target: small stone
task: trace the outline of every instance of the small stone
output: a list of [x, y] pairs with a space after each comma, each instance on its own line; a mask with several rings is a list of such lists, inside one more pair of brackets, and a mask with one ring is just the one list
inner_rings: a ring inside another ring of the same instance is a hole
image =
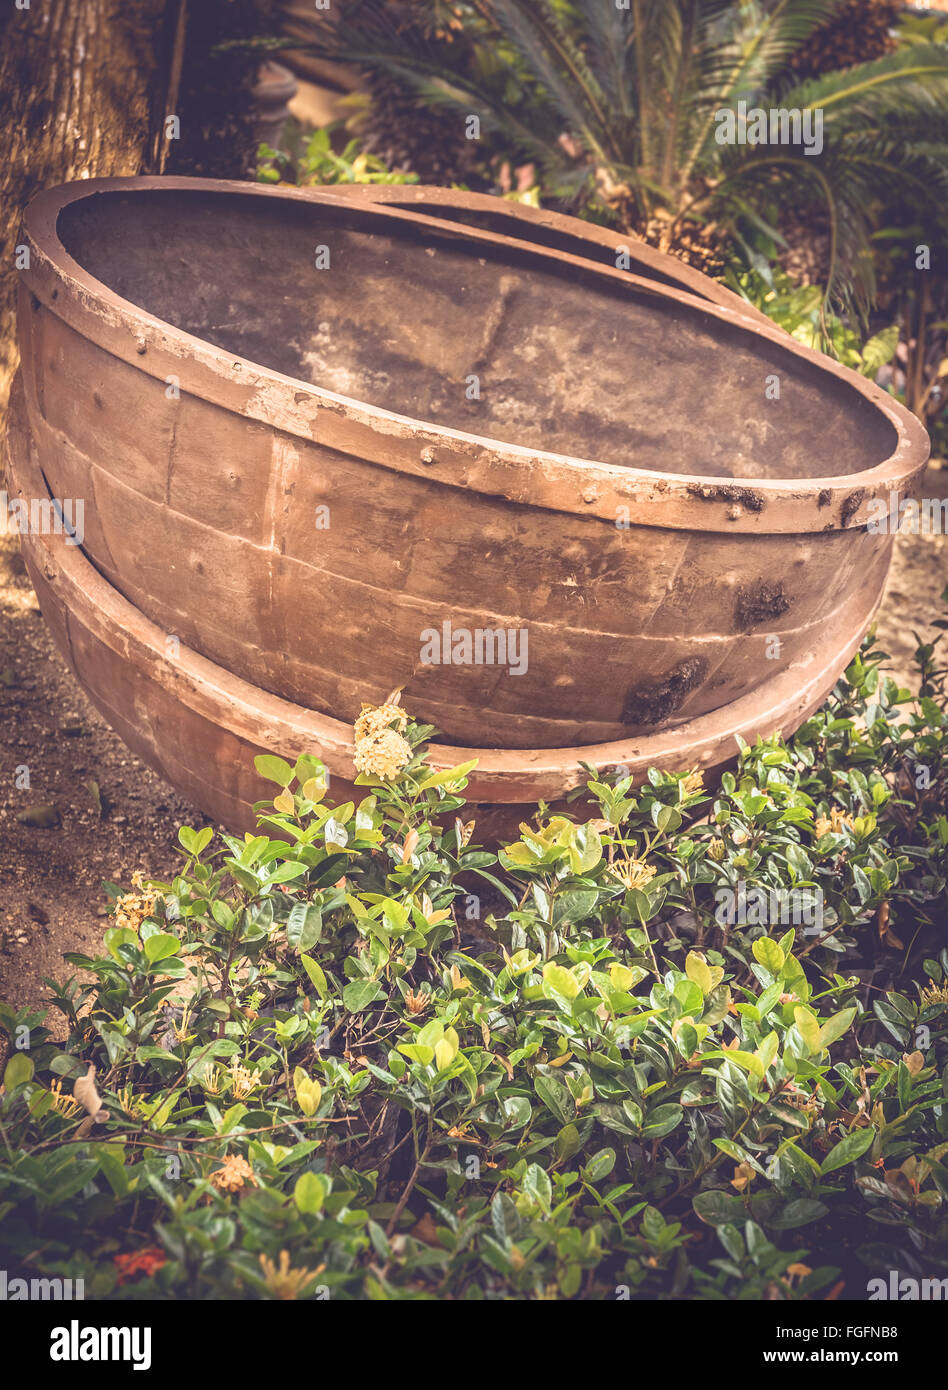
[[22, 824], [30, 828], [52, 829], [59, 825], [60, 819], [59, 811], [52, 804], [34, 804], [17, 814], [17, 820]]

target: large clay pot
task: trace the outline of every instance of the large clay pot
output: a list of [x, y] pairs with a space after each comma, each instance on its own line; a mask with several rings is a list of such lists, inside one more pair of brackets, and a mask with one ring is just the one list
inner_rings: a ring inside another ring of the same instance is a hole
[[[893, 538], [864, 528], [870, 500], [906, 492], [928, 456], [925, 430], [882, 390], [735, 308], [655, 280], [657, 252], [636, 272], [592, 263], [578, 230], [572, 250], [338, 193], [181, 179], [87, 180], [37, 196], [24, 218], [31, 267], [23, 273], [20, 338], [30, 435], [51, 494], [85, 500], [84, 550], [97, 569], [147, 620], [255, 688], [347, 724], [366, 701], [403, 686], [405, 705], [453, 742], [482, 749], [572, 749], [676, 730], [742, 701], [778, 674], [853, 648], [882, 591]], [[468, 662], [463, 635], [511, 633], [521, 659], [498, 664], [496, 642]]]
[[[303, 752], [320, 755], [330, 772], [330, 797], [337, 804], [366, 792], [354, 786], [352, 727], [271, 695], [183, 646], [174, 643], [105, 579], [62, 529], [39, 527], [20, 536], [27, 567], [54, 639], [90, 699], [132, 750], [212, 819], [238, 832], [255, 827], [254, 803], [272, 797], [275, 789], [256, 774], [253, 758], [264, 751], [294, 759]], [[427, 757], [432, 768], [447, 768], [477, 758], [466, 794], [474, 812], [480, 843], [510, 836], [543, 798], [556, 811], [584, 816], [583, 802], [565, 802], [566, 793], [586, 784], [584, 764], [605, 772], [623, 768], [639, 781], [651, 765], [679, 771], [699, 768], [710, 773], [734, 759], [738, 736], [751, 742], [778, 729], [790, 732], [820, 705], [854, 649], [850, 632], [861, 632], [871, 617], [872, 601], [859, 594], [839, 634], [800, 662], [776, 665], [770, 677], [753, 693], [716, 712], [650, 736], [584, 747], [546, 750], [484, 750], [433, 744]], [[28, 422], [22, 383], [18, 375], [11, 397], [5, 456], [10, 497], [27, 508], [51, 500]]]

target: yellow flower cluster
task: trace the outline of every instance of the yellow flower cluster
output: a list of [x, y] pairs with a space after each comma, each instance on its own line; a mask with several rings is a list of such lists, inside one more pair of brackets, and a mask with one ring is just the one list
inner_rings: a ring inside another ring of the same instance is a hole
[[264, 1254], [258, 1255], [267, 1290], [281, 1300], [291, 1301], [297, 1298], [305, 1286], [320, 1274], [326, 1268], [325, 1264], [321, 1264], [314, 1270], [306, 1268], [293, 1268], [290, 1264], [289, 1252], [285, 1249], [280, 1251], [279, 1266]]
[[214, 1065], [206, 1069], [201, 1079], [201, 1083], [206, 1093], [213, 1095], [218, 1095], [221, 1091], [223, 1079], [223, 1075], [220, 1069]]
[[145, 1115], [140, 1099], [135, 1095], [130, 1085], [126, 1085], [122, 1090], [116, 1092], [120, 1108], [128, 1115]]
[[377, 707], [363, 703], [362, 710], [354, 725], [356, 742], [375, 738], [395, 724], [398, 732], [402, 733], [406, 727], [408, 718], [406, 711], [398, 704], [390, 700]]
[[231, 1155], [225, 1156], [222, 1166], [211, 1177], [212, 1184], [221, 1192], [238, 1193], [247, 1185], [257, 1186], [256, 1179], [251, 1166], [246, 1159], [239, 1155]]
[[623, 861], [616, 862], [610, 866], [610, 872], [616, 878], [628, 889], [641, 889], [651, 881], [656, 875], [656, 868], [642, 860], [628, 858]]
[[131, 876], [135, 891], [122, 895], [117, 899], [113, 922], [116, 927], [128, 928], [136, 932], [140, 929], [142, 922], [153, 914], [157, 900], [157, 894], [142, 891], [143, 874], [139, 870]]
[[829, 833], [838, 833], [844, 828], [853, 828], [853, 817], [836, 807], [832, 807], [828, 818], [823, 816], [817, 817], [814, 828], [817, 839], [821, 839], [825, 835]]
[[377, 708], [366, 704], [354, 725], [355, 741], [354, 761], [357, 772], [386, 779], [394, 778], [410, 762], [412, 754], [411, 746], [402, 734], [408, 722], [407, 714], [392, 697]]
[[427, 995], [422, 992], [416, 993], [412, 990], [408, 990], [405, 996], [405, 1004], [408, 1011], [411, 1015], [416, 1015], [424, 1011], [428, 1006], [430, 1001]]
[[70, 1097], [62, 1095], [62, 1083], [58, 1080], [53, 1080], [50, 1085], [50, 1093], [52, 1097], [52, 1108], [64, 1117], [68, 1118], [75, 1114], [81, 1108], [78, 1102]]
[[231, 1063], [230, 1072], [230, 1079], [234, 1097], [238, 1100], [242, 1100], [261, 1084], [261, 1079], [258, 1071], [246, 1068], [236, 1057]]

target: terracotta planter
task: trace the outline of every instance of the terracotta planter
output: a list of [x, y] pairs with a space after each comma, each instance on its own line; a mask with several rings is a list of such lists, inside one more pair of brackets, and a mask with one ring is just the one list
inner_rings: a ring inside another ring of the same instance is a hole
[[[55, 641], [90, 699], [132, 750], [212, 819], [238, 832], [254, 827], [253, 802], [273, 797], [273, 786], [256, 776], [252, 758], [262, 751], [293, 758], [306, 751], [321, 756], [331, 773], [330, 796], [337, 803], [365, 793], [354, 787], [352, 730], [348, 725], [273, 696], [183, 646], [175, 650], [166, 633], [124, 598], [64, 535], [39, 531], [20, 537], [27, 567]], [[651, 764], [674, 770], [716, 769], [734, 759], [738, 734], [749, 741], [778, 729], [790, 732], [821, 704], [859, 638], [824, 633], [820, 648], [798, 662], [778, 665], [756, 692], [722, 710], [653, 736], [561, 750], [486, 750], [433, 744], [428, 757], [432, 767], [450, 767], [476, 756], [467, 794], [476, 815], [479, 842], [515, 835], [518, 822], [532, 815], [538, 799], [582, 817], [582, 803], [565, 804], [565, 793], [587, 781], [580, 762], [607, 771], [621, 766], [640, 779]], [[4, 459], [11, 497], [27, 504], [50, 499], [38, 452], [30, 433], [22, 382], [17, 376], [11, 398]], [[845, 624], [846, 632], [861, 633], [872, 617], [872, 602], [860, 609], [855, 599]]]
[[[928, 455], [923, 428], [880, 389], [737, 310], [564, 249], [334, 193], [179, 179], [91, 180], [39, 195], [24, 218], [32, 268], [23, 274], [20, 339], [30, 430], [52, 495], [86, 499], [84, 549], [101, 575], [158, 627], [256, 688], [349, 724], [363, 701], [404, 686], [406, 706], [455, 742], [486, 749], [569, 749], [672, 730], [689, 740], [695, 719], [739, 702], [786, 669], [853, 647], [882, 590], [893, 538], [864, 530], [870, 499], [907, 491]], [[497, 663], [497, 644], [466, 661], [463, 635], [510, 633], [528, 661]]]

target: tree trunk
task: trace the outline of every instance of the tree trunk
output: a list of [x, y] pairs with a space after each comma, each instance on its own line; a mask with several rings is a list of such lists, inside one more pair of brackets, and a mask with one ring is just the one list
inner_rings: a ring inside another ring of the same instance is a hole
[[4, 410], [17, 359], [15, 337], [16, 257], [20, 212], [37, 190], [76, 178], [162, 171], [167, 150], [164, 116], [175, 109], [183, 36], [185, 0], [4, 0], [0, 29], [0, 127], [5, 137], [0, 171], [0, 206], [3, 218], [0, 251], [0, 417]]

